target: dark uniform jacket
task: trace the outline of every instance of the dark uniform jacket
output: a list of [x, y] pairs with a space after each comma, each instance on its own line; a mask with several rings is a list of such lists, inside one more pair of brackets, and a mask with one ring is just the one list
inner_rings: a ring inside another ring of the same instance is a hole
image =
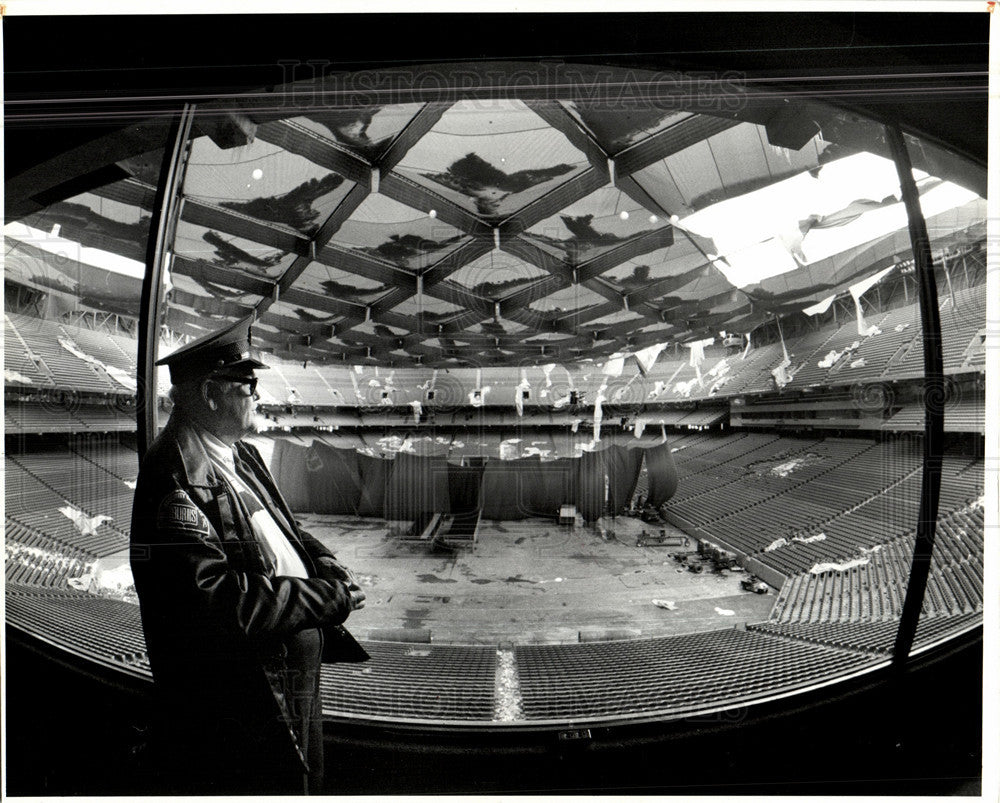
[[[318, 657], [325, 661], [365, 661], [367, 654], [341, 625], [350, 611], [347, 570], [317, 541], [298, 527], [255, 448], [241, 442], [234, 449], [257, 483], [262, 501], [307, 567], [309, 579], [275, 576], [270, 550], [258, 542], [252, 530], [249, 513], [233, 487], [215, 470], [195, 429], [173, 417], [143, 460], [135, 494], [131, 533], [131, 563], [160, 710], [160, 747], [167, 746], [178, 773], [243, 780], [250, 789], [269, 790], [268, 778], [302, 777], [318, 747], [318, 763], [322, 762], [322, 745], [303, 746], [301, 698], [315, 698], [318, 729]], [[235, 788], [221, 781], [220, 793]]]

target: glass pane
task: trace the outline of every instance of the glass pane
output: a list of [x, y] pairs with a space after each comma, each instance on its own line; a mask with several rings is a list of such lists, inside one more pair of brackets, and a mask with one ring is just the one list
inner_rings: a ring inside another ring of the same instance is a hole
[[[137, 601], [129, 572], [128, 545], [133, 492], [138, 471], [136, 440], [137, 341], [140, 303], [154, 193], [164, 150], [153, 142], [165, 143], [168, 129], [151, 126], [145, 129], [143, 150], [109, 165], [63, 165], [60, 169], [84, 174], [99, 167], [98, 175], [118, 177], [37, 207], [6, 223], [4, 353], [5, 395], [5, 514], [7, 589], [18, 593], [18, 605], [29, 610], [39, 635], [100, 660], [125, 653], [125, 645], [135, 644], [123, 666], [147, 667], [140, 637]], [[93, 633], [104, 634], [100, 646], [94, 646]], [[120, 629], [108, 629], [112, 612]]]

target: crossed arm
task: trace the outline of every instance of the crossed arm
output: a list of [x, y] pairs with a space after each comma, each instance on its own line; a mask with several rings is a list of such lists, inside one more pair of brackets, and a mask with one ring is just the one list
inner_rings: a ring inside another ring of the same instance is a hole
[[347, 569], [315, 539], [308, 535], [303, 541], [317, 568], [318, 577], [306, 578], [267, 575], [238, 570], [231, 564], [218, 534], [203, 513], [184, 491], [175, 491], [160, 503], [151, 540], [133, 544], [132, 564], [138, 585], [155, 586], [155, 592], [178, 610], [186, 610], [195, 615], [214, 613], [235, 622], [238, 628], [251, 640], [285, 636], [309, 628], [342, 624], [351, 611], [363, 606], [365, 595]]

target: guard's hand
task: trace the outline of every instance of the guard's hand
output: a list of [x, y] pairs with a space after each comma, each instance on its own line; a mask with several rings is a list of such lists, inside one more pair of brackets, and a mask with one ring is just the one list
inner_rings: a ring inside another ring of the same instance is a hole
[[365, 593], [358, 584], [353, 581], [347, 584], [347, 588], [350, 598], [351, 610], [358, 610], [364, 607], [366, 597]]
[[341, 581], [349, 585], [357, 585], [356, 579], [351, 571], [345, 566], [335, 559], [331, 557], [320, 557], [317, 562], [320, 576], [328, 580], [332, 579]]

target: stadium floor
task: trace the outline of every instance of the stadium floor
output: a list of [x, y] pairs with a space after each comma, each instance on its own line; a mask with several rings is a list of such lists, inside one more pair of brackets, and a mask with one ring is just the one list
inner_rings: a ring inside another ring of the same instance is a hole
[[[693, 538], [688, 547], [636, 547], [636, 538], [641, 532], [662, 529], [628, 517], [599, 522], [615, 536], [605, 541], [595, 529], [561, 527], [550, 520], [481, 521], [476, 547], [449, 554], [432, 553], [429, 545], [402, 543], [390, 533], [391, 522], [340, 516], [301, 515], [302, 524], [357, 574], [369, 597], [365, 608], [351, 616], [350, 629], [360, 638], [379, 637], [378, 631], [412, 631], [414, 637], [427, 630], [435, 643], [484, 644], [510, 642], [516, 644], [577, 642], [581, 636], [606, 637], [660, 636], [729, 628], [746, 622], [765, 621], [774, 603], [776, 591], [761, 596], [741, 590], [739, 582], [745, 573], [697, 574], [682, 570], [671, 554], [696, 551]], [[653, 599], [673, 603], [675, 610], [656, 606]], [[664, 524], [668, 534], [684, 536], [680, 530]]]

